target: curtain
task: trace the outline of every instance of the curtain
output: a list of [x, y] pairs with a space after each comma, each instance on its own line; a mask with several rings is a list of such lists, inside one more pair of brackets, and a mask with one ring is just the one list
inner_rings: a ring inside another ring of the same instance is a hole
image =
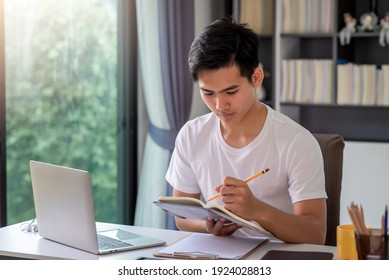
[[141, 76], [141, 80], [147, 111], [150, 121], [139, 181], [135, 218], [135, 225], [150, 227], [169, 228], [173, 227], [172, 219], [167, 216], [162, 210], [153, 205], [152, 201], [163, 195], [171, 194], [171, 188], [164, 179], [174, 145], [175, 138], [180, 128], [189, 119], [192, 97], [192, 81], [188, 71], [187, 59], [190, 46], [194, 36], [194, 7], [193, 0], [137, 0], [137, 18]]

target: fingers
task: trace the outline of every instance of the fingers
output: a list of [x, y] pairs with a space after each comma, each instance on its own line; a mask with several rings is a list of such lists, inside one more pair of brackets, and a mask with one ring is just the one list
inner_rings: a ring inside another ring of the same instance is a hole
[[239, 216], [246, 218], [249, 214], [253, 212], [254, 208], [254, 204], [257, 199], [253, 195], [251, 191], [246, 182], [230, 177], [226, 177], [223, 187], [220, 188], [220, 199], [226, 209]]
[[215, 191], [218, 193], [219, 193], [221, 188], [223, 185], [218, 185], [220, 186], [215, 187]]
[[226, 204], [229, 203], [235, 202], [239, 203], [245, 199], [247, 198], [247, 197], [251, 192], [247, 185], [246, 186], [230, 185], [223, 185], [220, 189], [220, 194], [222, 202]]
[[209, 233], [211, 233], [216, 236], [230, 235], [234, 233], [234, 232], [241, 227], [233, 223], [227, 223], [225, 219], [223, 218], [215, 222], [212, 217], [208, 217], [208, 218], [206, 222], [206, 228]]
[[247, 186], [247, 183], [239, 179], [232, 177], [227, 176], [227, 177], [224, 178], [223, 185], [228, 186]]
[[225, 189], [223, 194], [221, 190], [225, 187], [247, 187], [247, 183], [243, 181], [233, 177], [225, 177], [222, 185], [219, 185], [214, 188], [216, 192], [221, 194], [222, 195], [226, 195], [233, 194], [233, 190], [228, 188]]

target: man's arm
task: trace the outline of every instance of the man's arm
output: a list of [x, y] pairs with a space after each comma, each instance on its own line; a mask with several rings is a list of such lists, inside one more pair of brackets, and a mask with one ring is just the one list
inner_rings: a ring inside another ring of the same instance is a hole
[[245, 219], [255, 221], [281, 240], [292, 243], [305, 243], [324, 244], [326, 235], [326, 204], [325, 199], [312, 199], [294, 203], [293, 206], [293, 214], [286, 213], [263, 202], [255, 198], [245, 182], [235, 178], [230, 177], [226, 177], [224, 181], [224, 185], [215, 191], [220, 191], [225, 208], [240, 216]]
[[259, 201], [258, 211], [256, 211], [257, 218], [255, 219], [263, 226], [269, 230], [278, 238], [286, 242], [295, 243], [303, 243], [324, 244], [326, 236], [326, 204], [325, 199], [312, 199], [299, 202], [293, 204], [293, 214], [288, 214]]

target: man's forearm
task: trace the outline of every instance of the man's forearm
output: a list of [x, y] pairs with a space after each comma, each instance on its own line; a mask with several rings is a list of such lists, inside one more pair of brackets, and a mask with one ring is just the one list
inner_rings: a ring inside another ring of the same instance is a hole
[[176, 217], [175, 219], [177, 228], [180, 230], [184, 231], [201, 232], [207, 232], [206, 229], [205, 221], [197, 220], [186, 219], [178, 218]]

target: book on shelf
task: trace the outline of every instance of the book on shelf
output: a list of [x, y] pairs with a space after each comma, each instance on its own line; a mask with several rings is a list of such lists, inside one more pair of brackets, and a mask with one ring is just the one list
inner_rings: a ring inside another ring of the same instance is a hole
[[389, 65], [382, 65], [381, 68], [381, 84], [382, 98], [381, 96], [382, 103], [378, 105], [382, 105], [387, 106], [389, 105]]
[[281, 85], [280, 98], [281, 102], [286, 102], [290, 101], [288, 99], [287, 93], [288, 94], [289, 83], [288, 78], [289, 78], [288, 71], [288, 65], [289, 65], [286, 60], [282, 60], [281, 63]]
[[236, 215], [220, 205], [212, 203], [207, 204], [198, 199], [190, 197], [180, 197], [166, 196], [162, 196], [155, 200], [154, 204], [172, 215], [177, 217], [198, 220], [207, 220], [208, 217], [212, 217], [214, 220], [218, 220], [222, 218], [226, 219], [227, 222], [235, 223], [240, 226], [253, 231], [259, 234], [259, 235], [272, 236], [272, 234], [266, 230], [260, 225], [253, 221], [249, 221], [243, 218]]
[[287, 94], [286, 94], [288, 103], [289, 102], [294, 102], [296, 94], [296, 85], [297, 69], [297, 65], [296, 60], [291, 60], [287, 61], [289, 65], [287, 68], [288, 68], [288, 72], [286, 74], [287, 78], [289, 82], [289, 86], [287, 89]]
[[248, 23], [248, 24], [256, 33], [261, 34], [269, 34], [273, 33], [274, 29], [274, 9], [275, 1], [263, 0], [240, 0], [240, 22], [244, 23]]
[[295, 0], [297, 1], [297, 5], [295, 5], [297, 8], [297, 12], [298, 16], [296, 17], [297, 23], [297, 33], [302, 33], [307, 32], [307, 21], [308, 21], [307, 17], [309, 14], [306, 8], [305, 1], [306, 0]]
[[337, 64], [337, 105], [354, 105], [373, 106], [377, 105], [381, 106], [385, 106], [389, 105], [389, 91], [388, 87], [389, 69], [389, 65], [383, 65], [379, 66], [372, 64], [360, 64], [349, 63], [345, 64]]
[[296, 66], [296, 71], [295, 86], [296, 84], [295, 93], [294, 102], [301, 103], [303, 99], [304, 93], [304, 78], [305, 76], [303, 75], [304, 71], [304, 61], [301, 59], [297, 59], [295, 60]]
[[305, 64], [304, 62], [303, 69], [303, 73], [305, 73], [304, 78], [303, 93], [302, 102], [305, 103], [313, 103], [313, 95], [315, 84], [314, 78], [313, 60], [307, 60]]
[[281, 18], [282, 20], [281, 27], [281, 31], [284, 33], [290, 33], [291, 31], [292, 18], [290, 14], [291, 14], [291, 12], [290, 1], [286, 1], [282, 0], [282, 14]]
[[290, 25], [288, 29], [290, 33], [298, 33], [299, 31], [299, 22], [298, 20], [301, 15], [300, 14], [301, 11], [298, 6], [295, 0], [294, 2], [296, 3], [292, 3], [289, 7], [290, 10], [287, 16], [290, 17]]
[[376, 99], [375, 101], [376, 95], [376, 65], [366, 64], [361, 66], [363, 70], [363, 86], [362, 101], [362, 105], [375, 105]]
[[310, 104], [331, 104], [333, 99], [332, 96], [332, 85], [333, 81], [332, 74], [332, 68], [333, 62], [329, 59], [286, 59], [281, 62], [282, 67], [281, 76], [281, 102], [290, 102]]
[[384, 97], [383, 90], [382, 72], [382, 70], [381, 69], [377, 69], [376, 76], [377, 85], [376, 86], [376, 105], [383, 105], [383, 95]]
[[344, 105], [351, 104], [351, 79], [350, 81], [352, 65], [350, 64], [339, 64], [337, 67], [337, 102], [338, 105]]
[[362, 104], [362, 88], [363, 82], [362, 84], [363, 78], [363, 74], [360, 67], [359, 66], [354, 64], [351, 69], [352, 73], [351, 75], [352, 77], [352, 82], [351, 86], [352, 88], [351, 92], [352, 92], [351, 104], [358, 105], [358, 104]]
[[282, 14], [282, 23], [281, 28], [283, 33], [295, 33], [299, 34], [308, 33], [329, 33], [333, 32], [333, 20], [334, 0], [281, 0]]
[[[316, 10], [319, 14], [320, 15], [320, 19], [319, 30], [324, 33], [329, 33], [333, 32], [334, 29], [333, 24], [333, 17], [334, 5], [335, 5], [333, 0], [321, 0], [320, 3], [320, 8]], [[316, 3], [316, 0], [312, 0], [315, 1]]]
[[[324, 74], [322, 64], [319, 60], [315, 59], [314, 61], [313, 59], [313, 65], [312, 69], [313, 79], [314, 86], [312, 91], [313, 95], [313, 103], [320, 104], [322, 101], [324, 93], [325, 82], [323, 78]], [[318, 77], [323, 77], [321, 78], [316, 78]]]
[[[333, 87], [332, 89], [333, 81], [333, 61], [329, 59], [325, 59], [323, 60], [324, 70], [324, 89], [321, 102], [318, 103], [327, 104], [332, 104], [333, 102]], [[320, 75], [315, 77], [316, 80], [320, 79]]]

